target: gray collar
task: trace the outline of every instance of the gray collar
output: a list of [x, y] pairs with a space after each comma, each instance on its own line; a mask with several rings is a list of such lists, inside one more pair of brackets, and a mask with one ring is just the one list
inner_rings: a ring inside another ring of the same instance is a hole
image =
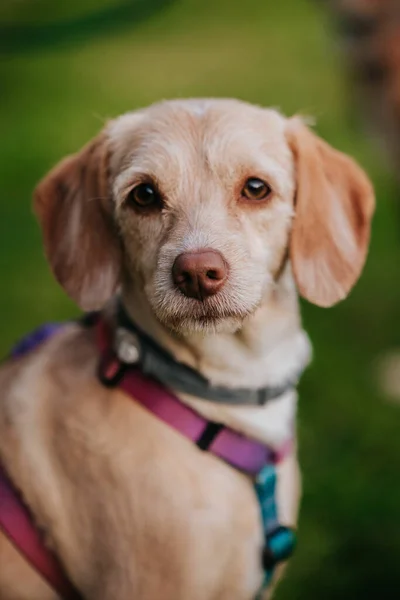
[[137, 365], [145, 375], [155, 378], [161, 383], [172, 390], [214, 402], [235, 405], [263, 406], [270, 400], [276, 399], [297, 385], [301, 372], [296, 373], [279, 385], [262, 387], [258, 389], [232, 388], [212, 385], [204, 376], [189, 366], [177, 361], [171, 354], [160, 346], [131, 321], [121, 304], [118, 308], [117, 319], [117, 328], [115, 338], [115, 350], [122, 363], [133, 365]]

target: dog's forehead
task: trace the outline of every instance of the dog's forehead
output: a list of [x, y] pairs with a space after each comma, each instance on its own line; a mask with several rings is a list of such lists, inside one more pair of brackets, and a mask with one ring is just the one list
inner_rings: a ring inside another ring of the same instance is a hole
[[212, 167], [231, 165], [233, 169], [239, 165], [256, 161], [269, 156], [280, 163], [288, 161], [288, 147], [285, 136], [286, 119], [273, 109], [262, 109], [248, 104], [230, 100], [187, 100], [166, 102], [135, 113], [129, 113], [115, 120], [111, 125], [108, 132], [114, 147], [113, 164], [119, 170], [126, 168], [134, 162], [140, 168], [151, 171], [177, 167], [188, 168], [201, 161]]

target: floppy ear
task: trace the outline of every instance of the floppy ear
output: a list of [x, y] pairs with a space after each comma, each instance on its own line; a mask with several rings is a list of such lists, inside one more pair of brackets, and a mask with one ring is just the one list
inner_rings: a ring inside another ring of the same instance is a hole
[[294, 220], [290, 245], [290, 254], [294, 276], [301, 295], [312, 303], [324, 307], [330, 306], [345, 298], [359, 277], [366, 259], [370, 235], [370, 224], [374, 209], [374, 195], [372, 187], [365, 173], [351, 158], [335, 150], [306, 127], [299, 118], [292, 118], [288, 124], [288, 140], [295, 158], [297, 183]]
[[56, 278], [70, 296], [85, 310], [95, 310], [101, 308], [112, 295], [118, 286], [120, 276], [121, 258], [120, 244], [112, 218], [112, 203], [108, 173], [108, 157], [107, 140], [105, 134], [101, 134], [78, 153], [62, 160], [37, 186], [34, 197], [34, 209], [41, 225], [46, 255]]

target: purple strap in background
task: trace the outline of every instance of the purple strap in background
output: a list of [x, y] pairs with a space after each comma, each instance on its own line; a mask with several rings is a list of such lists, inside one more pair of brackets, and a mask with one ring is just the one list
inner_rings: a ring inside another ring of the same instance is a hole
[[48, 323], [41, 326], [23, 338], [15, 344], [10, 353], [11, 356], [15, 358], [21, 357], [33, 350], [38, 346], [49, 338], [66, 324], [64, 323]]

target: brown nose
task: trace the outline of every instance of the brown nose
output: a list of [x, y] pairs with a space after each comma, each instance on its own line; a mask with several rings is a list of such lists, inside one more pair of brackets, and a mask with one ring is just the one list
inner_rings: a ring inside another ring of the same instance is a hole
[[216, 294], [223, 286], [227, 276], [227, 269], [222, 256], [218, 251], [204, 249], [194, 252], [188, 252], [180, 254], [175, 260], [172, 269], [172, 274], [174, 283], [180, 290], [186, 296], [200, 300], [204, 300], [207, 297]]

